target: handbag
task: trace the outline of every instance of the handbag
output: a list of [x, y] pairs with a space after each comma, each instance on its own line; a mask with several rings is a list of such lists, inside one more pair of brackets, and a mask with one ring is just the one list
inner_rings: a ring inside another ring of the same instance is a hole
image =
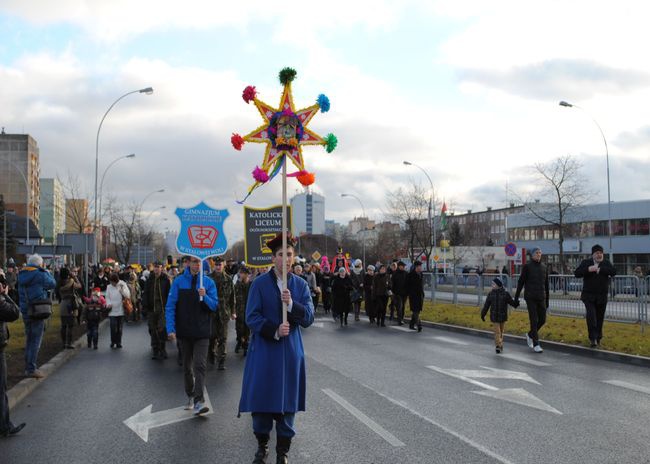
[[44, 320], [49, 318], [52, 314], [52, 303], [51, 299], [41, 299], [37, 300], [29, 301], [28, 306], [28, 318], [35, 320]]
[[123, 297], [122, 302], [123, 309], [126, 316], [129, 316], [133, 311], [133, 304], [130, 298]]

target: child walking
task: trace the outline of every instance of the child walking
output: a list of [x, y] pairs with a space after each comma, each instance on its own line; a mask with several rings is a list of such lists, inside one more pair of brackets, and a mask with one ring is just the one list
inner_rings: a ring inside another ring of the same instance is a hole
[[509, 293], [505, 289], [501, 280], [497, 277], [492, 280], [492, 289], [487, 296], [481, 314], [481, 318], [484, 322], [488, 309], [490, 313], [490, 320], [493, 325], [496, 351], [497, 355], [503, 351], [503, 338], [505, 323], [508, 318], [508, 304], [516, 308], [518, 305]]
[[87, 328], [87, 344], [88, 348], [98, 349], [98, 327], [101, 320], [102, 311], [104, 311], [106, 307], [106, 302], [104, 298], [101, 294], [100, 288], [96, 286], [93, 290], [90, 298], [84, 297], [85, 306], [83, 313], [83, 318], [86, 322]]

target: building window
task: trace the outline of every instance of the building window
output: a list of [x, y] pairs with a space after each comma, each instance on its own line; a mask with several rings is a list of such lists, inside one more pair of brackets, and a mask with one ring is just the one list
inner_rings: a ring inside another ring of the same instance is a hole
[[617, 236], [622, 236], [626, 235], [626, 221], [624, 220], [612, 220], [612, 235]]
[[645, 219], [632, 219], [628, 221], [628, 229], [629, 235], [650, 235], [650, 225], [649, 221], [646, 217]]
[[594, 236], [607, 236], [609, 235], [608, 230], [608, 221], [598, 221], [594, 223]]

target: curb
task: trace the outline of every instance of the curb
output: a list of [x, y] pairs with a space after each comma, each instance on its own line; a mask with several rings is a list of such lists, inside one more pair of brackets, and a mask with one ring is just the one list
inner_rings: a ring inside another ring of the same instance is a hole
[[[10, 411], [14, 408], [26, 397], [40, 385], [44, 381], [64, 364], [78, 353], [80, 348], [86, 344], [86, 335], [84, 334], [73, 343], [74, 350], [64, 349], [39, 368], [40, 371], [45, 375], [43, 379], [29, 378], [25, 378], [15, 385], [7, 392], [9, 409]], [[98, 330], [102, 330], [103, 326], [107, 324], [108, 318], [100, 323]]]
[[[591, 348], [540, 339], [544, 342], [545, 348], [548, 347], [554, 350], [586, 357], [622, 363], [650, 368], [650, 357], [640, 356]], [[422, 320], [422, 325], [427, 327], [488, 338], [492, 339], [494, 335], [492, 331], [470, 328], [448, 324], [439, 323]], [[516, 342], [521, 342], [525, 345], [525, 337], [517, 335], [508, 334], [504, 334], [504, 338]]]

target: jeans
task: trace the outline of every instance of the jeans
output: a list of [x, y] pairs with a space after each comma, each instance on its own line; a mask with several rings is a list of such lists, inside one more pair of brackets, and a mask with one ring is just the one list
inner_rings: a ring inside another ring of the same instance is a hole
[[122, 338], [123, 324], [124, 316], [109, 316], [110, 322], [111, 345], [121, 345]]
[[[393, 302], [396, 312], [397, 320], [398, 322], [402, 322], [404, 315], [404, 298], [400, 295], [396, 295], [396, 294], [392, 296], [393, 300]], [[391, 316], [392, 314], [392, 309], [391, 311]]]
[[25, 370], [27, 374], [33, 373], [37, 368], [37, 360], [45, 327], [45, 320], [37, 320], [23, 319], [25, 330], [26, 341], [25, 344]]
[[210, 341], [209, 339], [201, 339], [181, 338], [177, 340], [180, 342], [183, 359], [184, 381], [185, 391], [188, 397], [193, 397], [195, 402], [204, 402], [204, 390], [208, 348]]
[[583, 301], [586, 309], [586, 320], [589, 340], [600, 342], [603, 336], [602, 332], [607, 302], [603, 297], [603, 301], [592, 301], [594, 300]]
[[539, 345], [539, 339], [538, 332], [546, 322], [546, 306], [545, 301], [539, 300], [525, 299], [529, 315], [530, 329], [528, 334], [533, 341], [534, 345]]
[[258, 413], [252, 412], [253, 431], [257, 434], [269, 435], [273, 427], [273, 422], [275, 419], [276, 425], [276, 432], [277, 436], [290, 438], [294, 437], [296, 433], [294, 427], [295, 413]]
[[98, 333], [99, 321], [87, 321], [87, 342], [89, 347], [92, 344], [96, 348], [98, 344]]
[[7, 393], [7, 369], [4, 351], [0, 351], [0, 434], [6, 432], [13, 427], [9, 417], [9, 409]]

